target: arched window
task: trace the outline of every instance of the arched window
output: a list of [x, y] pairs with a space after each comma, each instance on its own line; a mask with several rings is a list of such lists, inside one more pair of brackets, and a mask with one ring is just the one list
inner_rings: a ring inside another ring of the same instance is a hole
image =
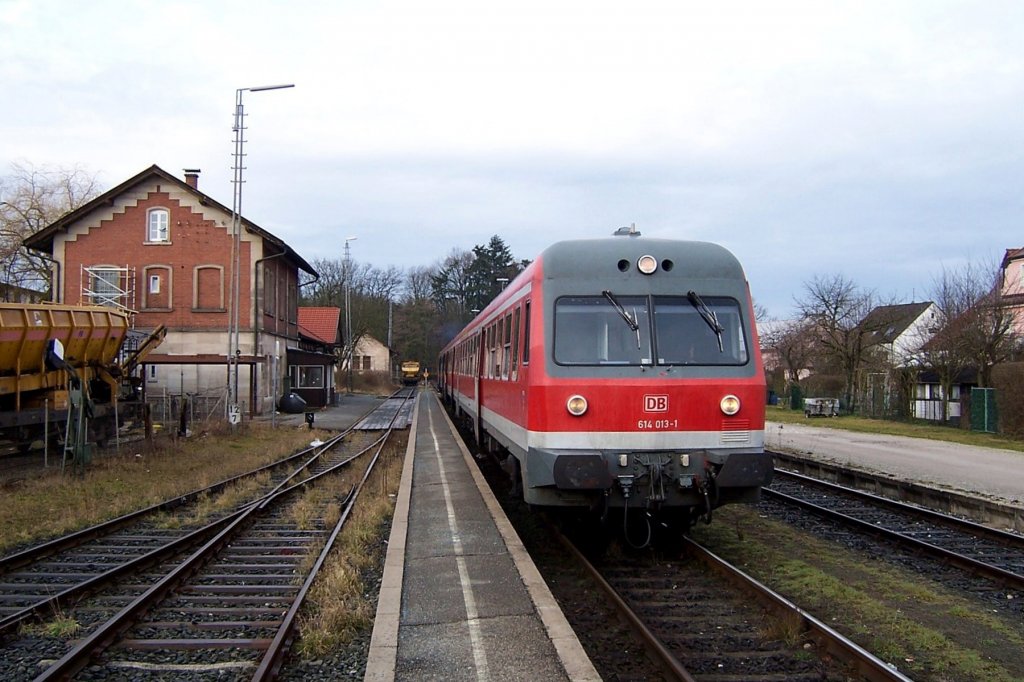
[[147, 242], [165, 242], [169, 241], [169, 212], [167, 209], [159, 208], [150, 210], [148, 214], [148, 223]]

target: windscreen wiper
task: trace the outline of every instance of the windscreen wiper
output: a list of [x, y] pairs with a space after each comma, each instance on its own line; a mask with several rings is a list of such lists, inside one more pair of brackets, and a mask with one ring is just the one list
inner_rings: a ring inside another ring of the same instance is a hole
[[690, 302], [695, 308], [703, 319], [716, 335], [720, 352], [724, 352], [723, 339], [723, 335], [724, 329], [718, 321], [716, 313], [710, 309], [697, 293], [691, 290], [687, 293], [687, 297]]
[[637, 343], [637, 348], [641, 349], [641, 342], [639, 328], [635, 313], [631, 316], [623, 307], [614, 296], [610, 290], [603, 290], [602, 294], [611, 304], [624, 320], [631, 330], [636, 333]]

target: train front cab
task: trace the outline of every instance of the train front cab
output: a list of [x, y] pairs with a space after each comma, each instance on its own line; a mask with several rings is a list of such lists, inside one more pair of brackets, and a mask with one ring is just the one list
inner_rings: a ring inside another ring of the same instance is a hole
[[[624, 249], [601, 244], [588, 259], [586, 248], [550, 249], [544, 254], [543, 304], [535, 315], [535, 359], [529, 384], [528, 441], [518, 453], [525, 501], [541, 506], [586, 507], [604, 511], [627, 508], [696, 517], [724, 503], [757, 501], [761, 487], [771, 482], [772, 461], [763, 451], [764, 417], [764, 377], [747, 285], [738, 263], [727, 251], [711, 244], [624, 240]], [[653, 253], [654, 271], [648, 276], [637, 274], [637, 262]]]

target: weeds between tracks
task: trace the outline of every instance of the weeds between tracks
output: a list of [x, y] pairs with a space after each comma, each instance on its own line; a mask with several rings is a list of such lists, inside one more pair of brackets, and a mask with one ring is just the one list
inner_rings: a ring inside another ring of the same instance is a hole
[[[373, 564], [382, 560], [386, 539], [401, 476], [407, 432], [385, 446], [381, 460], [367, 482], [327, 562], [322, 568], [306, 602], [300, 622], [299, 655], [308, 658], [315, 658], [349, 642], [356, 634], [372, 627], [376, 605], [376, 586], [365, 586], [362, 577]], [[361, 476], [364, 469], [360, 466], [357, 473]]]
[[952, 680], [1003, 682], [1022, 679], [1019, 653], [1024, 644], [1024, 632], [1009, 608], [996, 613], [987, 602], [974, 602], [969, 596], [897, 565], [882, 561], [878, 555], [820, 539], [787, 524], [763, 517], [755, 506], [730, 505], [717, 511], [714, 524], [694, 527], [693, 535], [701, 544], [801, 606], [913, 678], [925, 682]]
[[15, 487], [5, 490], [0, 508], [0, 554], [17, 545], [54, 536], [91, 525], [209, 485], [281, 458], [306, 446], [315, 438], [326, 439], [327, 433], [300, 427], [280, 427], [276, 429], [261, 423], [247, 423], [234, 432], [223, 429], [212, 429], [192, 438], [148, 446], [137, 442], [129, 449], [122, 445], [123, 454], [96, 457], [83, 478], [61, 475], [57, 468], [39, 476], [23, 480]]

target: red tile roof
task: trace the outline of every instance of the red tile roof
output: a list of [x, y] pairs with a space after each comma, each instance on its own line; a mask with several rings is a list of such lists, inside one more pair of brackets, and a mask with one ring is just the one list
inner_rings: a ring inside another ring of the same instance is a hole
[[301, 333], [324, 343], [333, 345], [340, 343], [339, 325], [341, 309], [336, 307], [298, 307], [298, 324]]

